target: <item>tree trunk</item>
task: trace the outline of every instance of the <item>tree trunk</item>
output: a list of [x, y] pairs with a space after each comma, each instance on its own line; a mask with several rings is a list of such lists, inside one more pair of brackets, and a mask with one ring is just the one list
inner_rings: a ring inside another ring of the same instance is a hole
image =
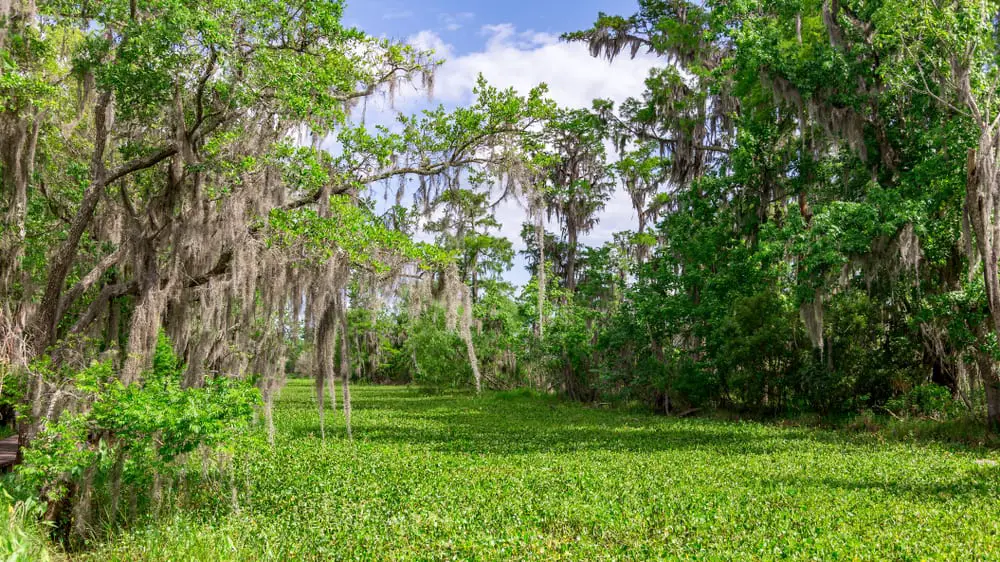
[[471, 281], [472, 299], [473, 303], [478, 302], [478, 253], [473, 259], [471, 265]]
[[151, 496], [152, 510], [154, 517], [159, 517], [163, 503], [163, 477], [161, 473], [158, 469], [154, 469]]
[[977, 349], [974, 354], [976, 361], [976, 366], [980, 376], [980, 380], [984, 388], [987, 408], [987, 422], [991, 430], [1000, 432], [1000, 380], [998, 380], [996, 364], [988, 350], [982, 333], [977, 342]]
[[125, 461], [125, 455], [123, 446], [119, 445], [115, 454], [115, 460], [112, 467], [110, 476], [111, 484], [111, 493], [109, 516], [109, 522], [110, 526], [115, 527], [119, 516], [122, 477]]
[[650, 248], [642, 241], [642, 237], [645, 233], [647, 219], [642, 205], [636, 207], [638, 219], [638, 234], [640, 238], [640, 241], [636, 248], [636, 261], [640, 267], [644, 264]]
[[537, 266], [538, 286], [538, 321], [537, 332], [540, 339], [544, 334], [544, 313], [545, 291], [545, 272], [544, 233], [544, 212], [540, 209], [536, 209], [537, 214], [535, 227], [536, 241], [539, 253]]
[[463, 312], [461, 322], [461, 336], [465, 343], [468, 358], [473, 374], [476, 393], [480, 394], [482, 389], [481, 374], [478, 360], [471, 332], [473, 319], [472, 302], [469, 289], [462, 286], [463, 304]]
[[994, 431], [1000, 431], [1000, 381], [997, 380], [995, 369], [989, 380], [983, 380], [985, 391], [987, 407], [987, 418], [989, 427]]
[[[992, 330], [1000, 336], [1000, 276], [998, 272], [998, 258], [1000, 254], [1000, 177], [997, 163], [1000, 140], [995, 126], [984, 127], [979, 142], [978, 150], [969, 150], [967, 169], [967, 187], [965, 209], [967, 224], [975, 236], [977, 250], [981, 259], [985, 289]], [[1000, 430], [1000, 381], [992, 359], [984, 356], [978, 359], [980, 374], [986, 395], [988, 423], [995, 430]], [[969, 255], [969, 263], [975, 263], [974, 256]]]
[[85, 191], [80, 205], [66, 238], [51, 263], [46, 287], [37, 316], [35, 324], [35, 353], [40, 354], [55, 341], [56, 328], [59, 318], [61, 295], [66, 278], [76, 258], [80, 241], [93, 216], [104, 191], [107, 173], [104, 161], [104, 155], [107, 145], [109, 108], [111, 92], [103, 92], [95, 109], [95, 141], [91, 164], [91, 181]]
[[576, 276], [575, 272], [578, 238], [578, 233], [575, 223], [568, 220], [567, 223], [568, 241], [566, 270], [565, 275], [567, 291], [575, 292], [576, 284]]
[[97, 464], [91, 464], [85, 471], [81, 485], [77, 495], [76, 504], [73, 510], [73, 534], [81, 543], [85, 541], [91, 532], [92, 501], [94, 478], [97, 468]]

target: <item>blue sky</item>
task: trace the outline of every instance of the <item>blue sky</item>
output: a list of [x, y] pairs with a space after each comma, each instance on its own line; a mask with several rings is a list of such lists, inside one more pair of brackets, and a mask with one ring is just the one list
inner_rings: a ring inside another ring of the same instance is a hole
[[[664, 63], [649, 56], [619, 59], [612, 63], [591, 57], [583, 44], [569, 44], [558, 40], [561, 33], [588, 28], [600, 12], [628, 15], [637, 9], [635, 0], [513, 0], [482, 2], [461, 2], [454, 0], [423, 0], [415, 3], [402, 0], [356, 0], [348, 3], [344, 23], [356, 26], [370, 34], [408, 42], [422, 49], [433, 49], [445, 62], [436, 73], [433, 103], [451, 107], [471, 103], [474, 82], [480, 73], [492, 84], [499, 87], [513, 87], [522, 93], [543, 82], [549, 86], [549, 96], [562, 107], [590, 107], [594, 98], [610, 99], [619, 103], [628, 97], [640, 95], [650, 68]], [[619, 190], [608, 203], [596, 228], [581, 239], [584, 244], [599, 245], [612, 238], [613, 233], [636, 228], [636, 218], [626, 194]], [[428, 106], [427, 95], [414, 91], [408, 96], [405, 91], [393, 104], [373, 102], [366, 110], [366, 121], [390, 123], [395, 111], [413, 112]], [[495, 216], [502, 226], [499, 234], [513, 241], [516, 250], [524, 249], [519, 230], [525, 219], [525, 210], [518, 201], [507, 201], [496, 209]], [[529, 279], [519, 258], [507, 278], [519, 286]], [[549, 230], [557, 230], [557, 225], [549, 224]]]
[[635, 12], [636, 4], [633, 0], [522, 0], [487, 1], [428, 0], [413, 1], [396, 0], [348, 0], [345, 21], [376, 35], [404, 38], [424, 30], [430, 30], [447, 35], [449, 42], [455, 45], [460, 54], [482, 45], [482, 39], [478, 32], [483, 25], [510, 23], [519, 29], [558, 34], [590, 27], [599, 11], [626, 15]]

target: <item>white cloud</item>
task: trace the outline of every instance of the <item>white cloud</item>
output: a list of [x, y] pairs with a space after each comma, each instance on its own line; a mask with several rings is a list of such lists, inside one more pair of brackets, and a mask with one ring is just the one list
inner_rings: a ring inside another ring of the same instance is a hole
[[642, 92], [649, 70], [662, 62], [650, 56], [640, 56], [633, 60], [622, 58], [612, 63], [591, 57], [586, 46], [582, 44], [561, 42], [557, 35], [530, 31], [518, 31], [512, 24], [485, 25], [480, 30], [485, 39], [484, 47], [480, 50], [459, 55], [434, 31], [423, 31], [411, 37], [408, 42], [422, 48], [433, 48], [438, 55], [446, 59], [436, 78], [438, 98], [442, 101], [460, 104], [468, 102], [477, 76], [480, 72], [494, 85], [514, 88], [523, 92], [543, 82], [549, 85], [550, 97], [562, 106], [573, 107], [589, 107], [594, 98], [609, 98], [618, 102]]
[[453, 57], [452, 47], [444, 41], [438, 33], [430, 30], [424, 30], [408, 38], [406, 42], [418, 49], [426, 51], [433, 51], [438, 58], [444, 58], [447, 65]]
[[[621, 58], [612, 63], [591, 56], [585, 44], [563, 42], [554, 34], [517, 30], [512, 24], [484, 25], [479, 31], [485, 42], [481, 49], [461, 54], [435, 31], [425, 30], [410, 37], [407, 42], [420, 49], [434, 51], [436, 57], [446, 59], [435, 76], [434, 102], [452, 106], [466, 105], [472, 101], [472, 89], [480, 72], [493, 86], [512, 87], [523, 94], [542, 82], [548, 85], [550, 98], [562, 107], [575, 108], [589, 108], [595, 98], [609, 99], [617, 103], [642, 93], [649, 70], [664, 62], [646, 54], [635, 59]], [[587, 245], [599, 245], [612, 239], [612, 233], [636, 228], [637, 221], [628, 196], [619, 188], [609, 201], [596, 228], [581, 239]], [[499, 205], [494, 214], [502, 226], [499, 234], [513, 241], [517, 251], [525, 248], [520, 236], [522, 222], [527, 221], [524, 206], [517, 201], [509, 200]], [[396, 99], [396, 109], [408, 113], [426, 106], [427, 100], [423, 93], [402, 91]], [[520, 285], [528, 280], [522, 260], [518, 259], [508, 279]], [[369, 107], [369, 118], [378, 121], [389, 120], [390, 115], [372, 115], [384, 109]], [[550, 224], [548, 228], [555, 231], [556, 225]]]
[[456, 31], [462, 28], [467, 23], [473, 20], [475, 16], [475, 14], [471, 12], [459, 12], [457, 13], [443, 13], [438, 16], [441, 23], [445, 30], [450, 31]]

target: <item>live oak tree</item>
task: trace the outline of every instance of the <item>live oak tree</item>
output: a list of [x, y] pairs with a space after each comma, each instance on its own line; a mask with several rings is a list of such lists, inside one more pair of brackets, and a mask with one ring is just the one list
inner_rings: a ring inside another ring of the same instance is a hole
[[996, 90], [1000, 75], [996, 55], [996, 19], [1000, 6], [991, 2], [958, 2], [947, 4], [927, 2], [902, 2], [891, 6], [885, 6], [870, 16], [875, 25], [844, 9], [846, 24], [865, 28], [868, 34], [864, 39], [874, 49], [887, 55], [888, 87], [902, 95], [929, 97], [943, 110], [970, 128], [975, 134], [975, 141], [963, 143], [967, 148], [964, 206], [962, 210], [963, 239], [970, 277], [979, 268], [989, 316], [988, 327], [979, 328], [979, 348], [976, 354], [976, 365], [983, 382], [990, 423], [1000, 429], [1000, 378], [993, 349], [1000, 334], [1000, 274], [997, 269], [1000, 256], [1000, 177], [996, 162], [1000, 151], [1000, 110]]
[[[297, 325], [310, 340], [319, 392], [340, 375], [347, 432], [350, 436], [351, 347], [348, 338], [349, 286], [360, 278], [390, 293], [399, 274], [412, 267], [453, 270], [452, 257], [413, 243], [366, 207], [366, 186], [398, 178], [420, 178], [416, 199], [434, 200], [452, 176], [474, 168], [497, 170], [511, 147], [549, 110], [540, 88], [523, 97], [479, 83], [472, 106], [402, 117], [396, 131], [352, 125], [351, 112], [371, 96], [393, 93], [403, 82], [430, 88], [436, 61], [428, 54], [341, 25], [341, 2], [177, 2], [19, 2], [3, 4], [2, 23], [3, 99], [3, 241], [4, 365], [20, 364], [25, 371], [22, 437], [26, 445], [66, 412], [85, 412], [100, 397], [74, 389], [74, 374], [97, 358], [111, 360], [113, 377], [124, 387], [146, 388], [159, 335], [164, 332], [183, 361], [182, 387], [198, 389], [220, 378], [257, 380], [273, 442], [272, 402], [285, 377], [285, 359], [296, 344], [288, 336]], [[122, 443], [110, 426], [91, 433], [84, 447]], [[82, 502], [94, 471], [88, 467], [86, 481], [73, 483]], [[60, 518], [62, 499], [51, 496], [52, 518]], [[77, 506], [78, 520], [91, 509]], [[332, 142], [338, 151], [321, 149]]]
[[[623, 295], [622, 322], [604, 329], [605, 343], [595, 343], [612, 370], [632, 369], [648, 378], [623, 383], [692, 401], [785, 408], [790, 401], [805, 400], [818, 410], [884, 401], [899, 389], [931, 382], [944, 385], [968, 405], [970, 393], [984, 392], [988, 417], [995, 420], [994, 382], [988, 290], [966, 274], [982, 266], [987, 284], [996, 260], [978, 261], [989, 227], [976, 234], [975, 211], [987, 226], [992, 212], [983, 178], [989, 178], [988, 146], [992, 120], [992, 6], [967, 4], [808, 2], [695, 3], [641, 1], [633, 16], [600, 15], [593, 29], [567, 34], [567, 40], [586, 42], [595, 56], [615, 57], [651, 53], [662, 57], [664, 67], [650, 74], [646, 91], [616, 108], [602, 101], [595, 107], [622, 157], [613, 167], [635, 201], [659, 223], [647, 266], [635, 269], [636, 281]], [[638, 190], [639, 164], [635, 147], [659, 158], [661, 185]], [[656, 361], [620, 368], [619, 355], [632, 354], [640, 340]], [[860, 314], [872, 328], [866, 336], [841, 337], [850, 314]], [[804, 354], [799, 340], [805, 335], [816, 350]], [[753, 369], [739, 356], [764, 361]]]
[[655, 144], [646, 142], [634, 150], [623, 153], [617, 162], [613, 163], [611, 167], [613, 175], [620, 183], [628, 195], [637, 217], [637, 228], [634, 243], [636, 247], [636, 257], [640, 264], [644, 262], [649, 249], [655, 241], [647, 230], [650, 219], [655, 218], [658, 210], [655, 199], [666, 180], [666, 175], [669, 171], [669, 160], [659, 155]]

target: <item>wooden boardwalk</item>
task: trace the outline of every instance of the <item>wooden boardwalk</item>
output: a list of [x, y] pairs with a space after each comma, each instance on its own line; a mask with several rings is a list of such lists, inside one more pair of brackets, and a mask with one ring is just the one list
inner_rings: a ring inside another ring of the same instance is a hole
[[16, 463], [19, 446], [18, 436], [16, 434], [0, 441], [0, 472], [9, 472]]

